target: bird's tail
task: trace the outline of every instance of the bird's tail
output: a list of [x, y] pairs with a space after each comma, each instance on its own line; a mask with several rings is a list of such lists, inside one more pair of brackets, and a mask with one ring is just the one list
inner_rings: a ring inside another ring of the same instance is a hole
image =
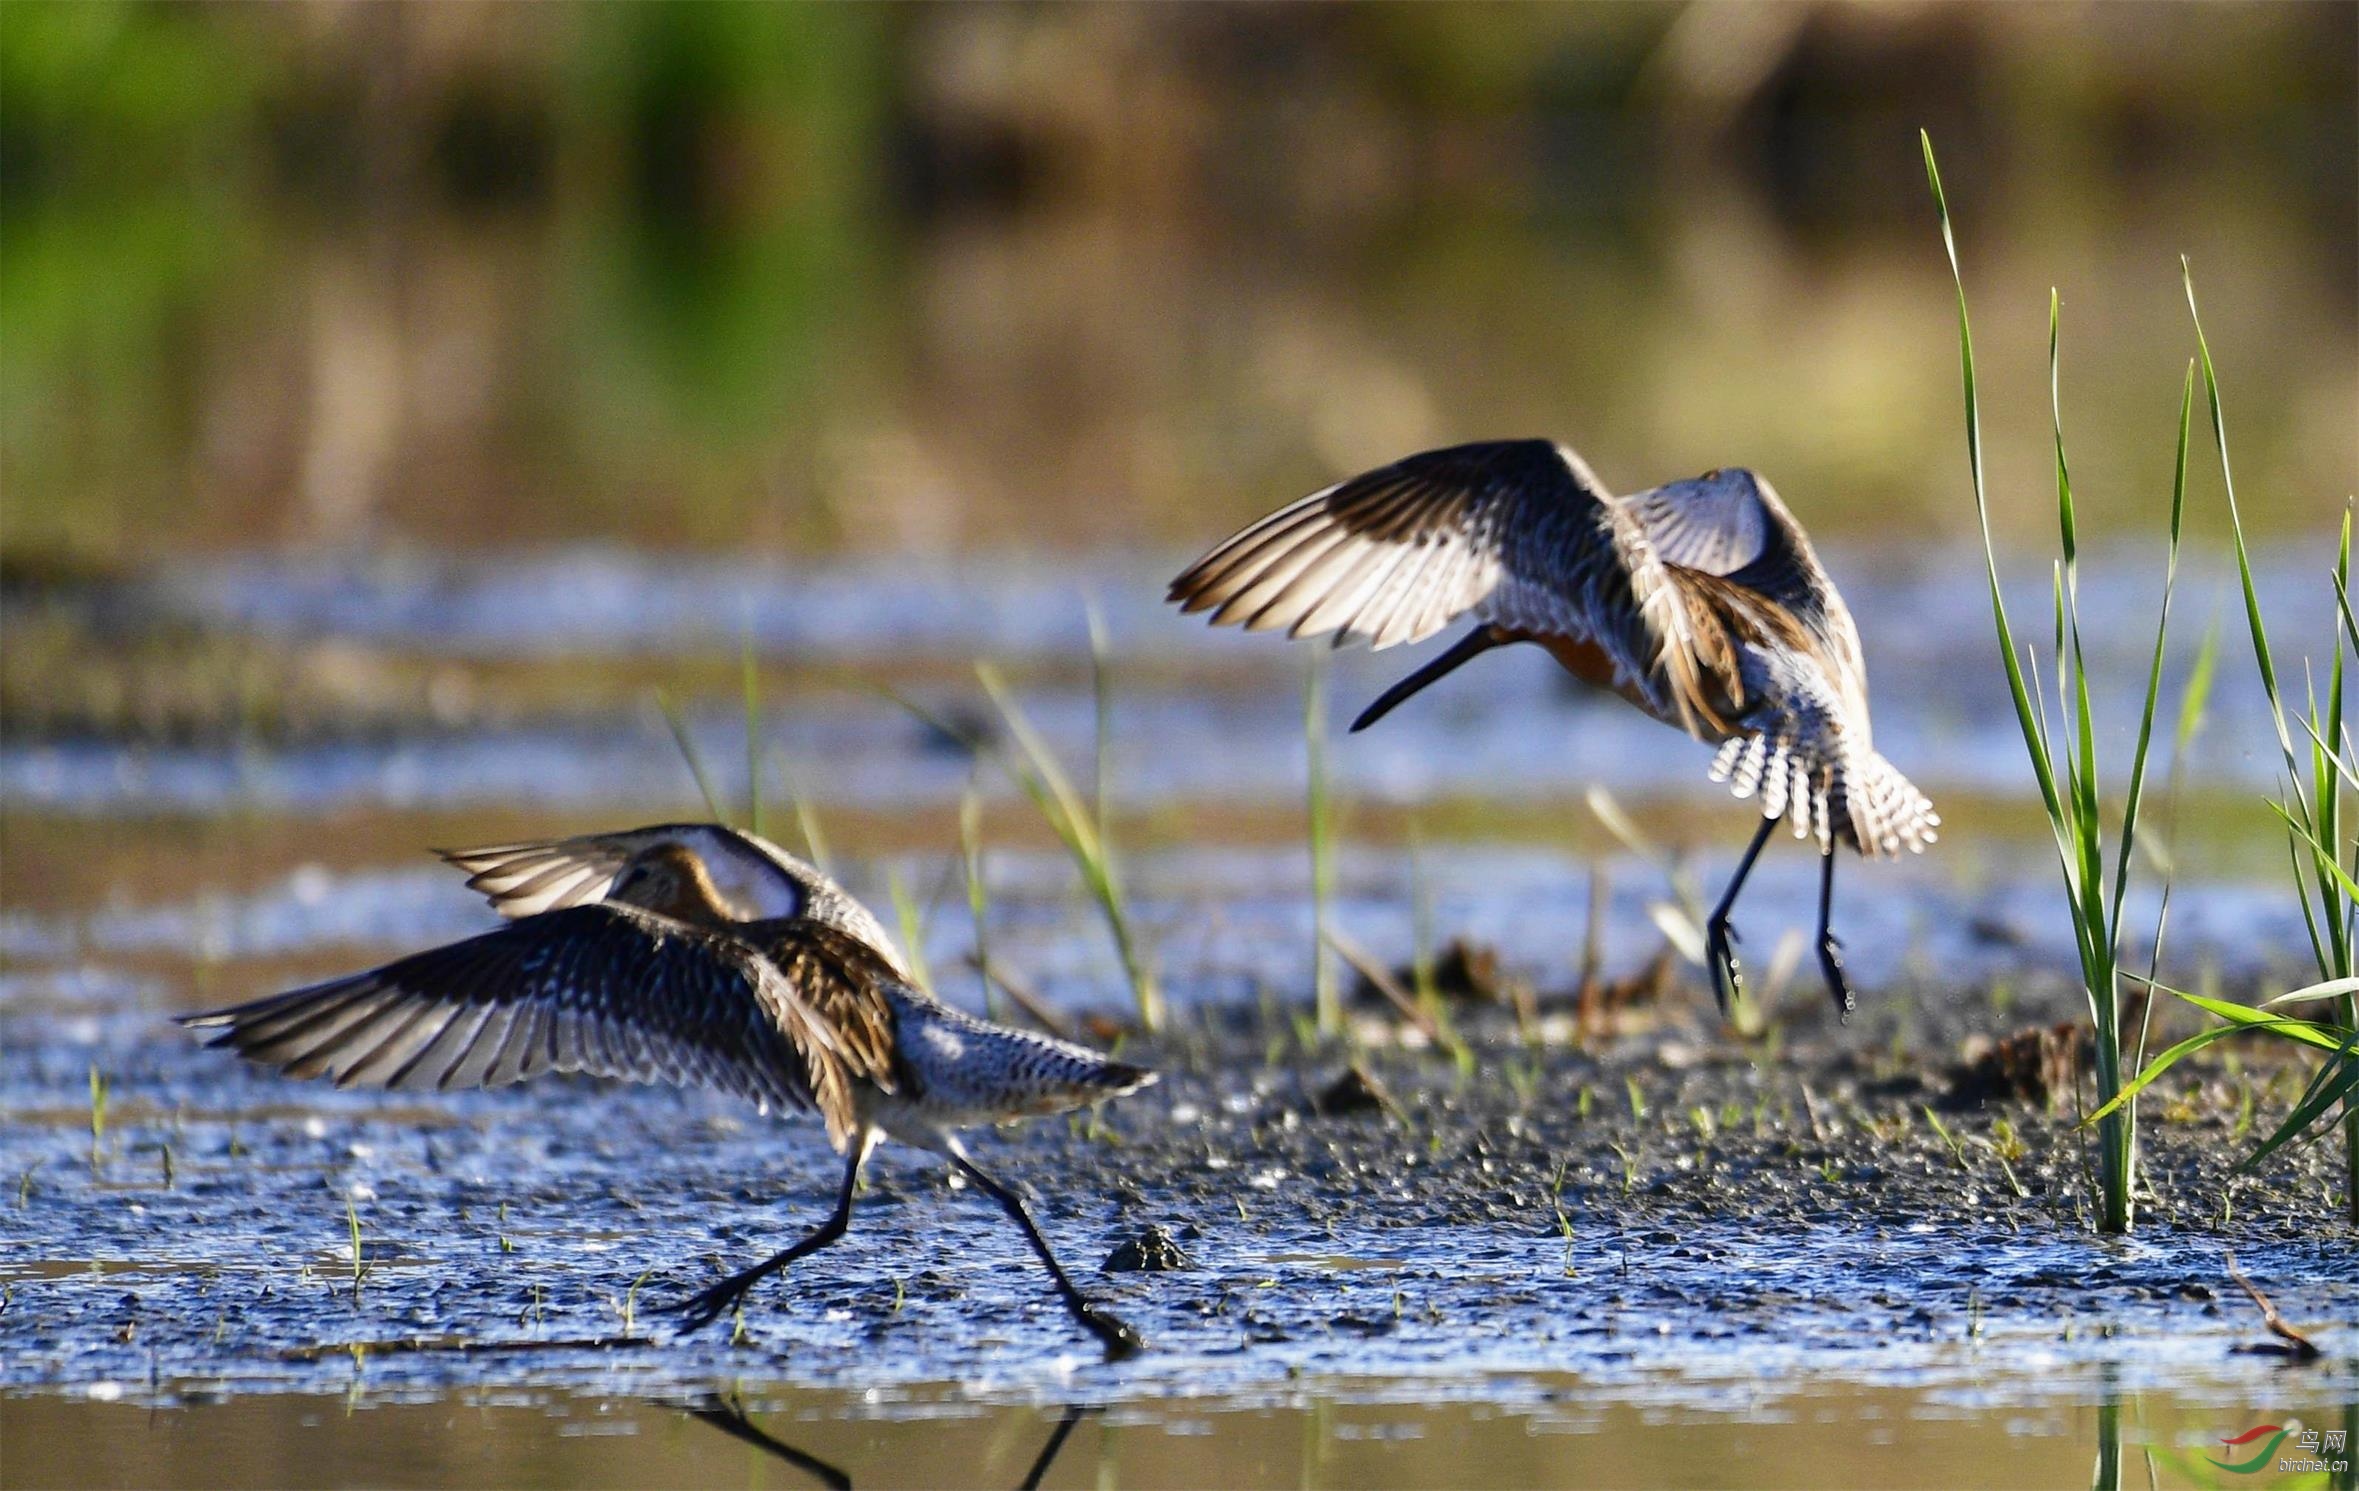
[[1920, 853], [1937, 839], [1940, 819], [1927, 796], [1881, 755], [1871, 749], [1859, 752], [1837, 774], [1830, 795], [1831, 816], [1839, 823], [1848, 819], [1852, 838], [1862, 854], [1870, 858], [1897, 857], [1904, 851]]
[[1896, 857], [1904, 851], [1919, 852], [1936, 840], [1940, 818], [1925, 795], [1873, 748], [1846, 751], [1834, 760], [1765, 734], [1734, 737], [1724, 744], [1711, 769], [1712, 780], [1728, 782], [1738, 799], [1759, 796], [1763, 817], [1788, 821], [1797, 837], [1816, 837], [1823, 851], [1839, 841], [1848, 842], [1869, 858]]
[[903, 1001], [898, 1011], [902, 1061], [925, 1099], [952, 1108], [1006, 1118], [1062, 1113], [1132, 1092], [1157, 1080], [1157, 1073], [1074, 1043], [991, 1023], [930, 1001]]

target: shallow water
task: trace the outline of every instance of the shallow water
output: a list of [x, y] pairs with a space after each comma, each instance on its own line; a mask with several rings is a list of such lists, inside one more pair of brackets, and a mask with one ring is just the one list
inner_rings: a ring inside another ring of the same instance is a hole
[[[1045, 1484], [1620, 1484], [2056, 1484], [2087, 1474], [2097, 1403], [2125, 1405], [2114, 1429], [2164, 1455], [2190, 1455], [2258, 1421], [2334, 1424], [2359, 1401], [2359, 1364], [2328, 1326], [2329, 1362], [2300, 1371], [2248, 1351], [2267, 1339], [2221, 1277], [2226, 1246], [2294, 1318], [2321, 1326], [2359, 1311], [2347, 1245], [2291, 1195], [2253, 1194], [2225, 1226], [2156, 1219], [2135, 1239], [2102, 1245], [1979, 1180], [1944, 1180], [1932, 1141], [1781, 1162], [1779, 1118], [1766, 1145], [1685, 1135], [1676, 1075], [1644, 1058], [1591, 1080], [1644, 1082], [1669, 1124], [1571, 1117], [1568, 1073], [1523, 1117], [1414, 1093], [1412, 1129], [1299, 1116], [1290, 1072], [1182, 1072], [1108, 1113], [1111, 1147], [1084, 1128], [1045, 1123], [977, 1140], [981, 1162], [1023, 1182], [1082, 1286], [1148, 1335], [1146, 1355], [1107, 1364], [1052, 1303], [1011, 1227], [931, 1161], [890, 1150], [873, 1169], [851, 1235], [753, 1296], [743, 1330], [678, 1334], [665, 1307], [720, 1271], [782, 1244], [823, 1213], [836, 1166], [807, 1126], [779, 1126], [712, 1097], [560, 1080], [491, 1096], [342, 1093], [239, 1067], [127, 1009], [102, 1020], [12, 1014], [0, 1030], [11, 1056], [0, 1155], [12, 1248], [1, 1266], [10, 1485], [300, 1479], [325, 1484], [625, 1483], [802, 1474], [683, 1417], [677, 1406], [725, 1390], [751, 1404], [769, 1431], [866, 1484], [1016, 1481], [1064, 1405], [1093, 1406]], [[1092, 1265], [1148, 1221], [1170, 1227], [1191, 1260], [1180, 1272], [1106, 1275]], [[2070, 1188], [2068, 1154], [2021, 1167], [2036, 1197]], [[1618, 1186], [1598, 1145], [1638, 1152], [1641, 1184]], [[1683, 1178], [1701, 1157], [1736, 1190], [1718, 1201]], [[1791, 1062], [1831, 1096], [1843, 1081], [1806, 1047]], [[92, 1138], [90, 1072], [108, 1083], [103, 1136]], [[578, 1438], [629, 1440], [589, 1472]], [[1792, 1193], [1778, 1171], [1842, 1170]], [[102, 1440], [95, 1460], [54, 1448]]]
[[[1622, 1046], [1529, 1058], [1498, 1034], [1470, 1085], [1437, 1058], [1399, 1058], [1408, 1128], [1315, 1118], [1300, 1097], [1332, 1074], [1331, 1056], [1279, 1058], [1309, 974], [1298, 653], [1161, 614], [1143, 562], [1099, 565], [1117, 684], [1110, 761], [1134, 914], [1191, 1037], [1161, 1054], [1172, 1075], [1104, 1119], [983, 1136], [978, 1153], [1022, 1183], [1082, 1284], [1150, 1336], [1149, 1354], [1108, 1365], [1058, 1311], [1005, 1219], [920, 1157], [881, 1158], [850, 1237], [755, 1296], [743, 1341], [674, 1335], [665, 1306], [822, 1215], [836, 1171], [815, 1136], [703, 1096], [556, 1081], [511, 1094], [388, 1098], [288, 1082], [202, 1050], [165, 1018], [486, 928], [489, 913], [419, 845], [696, 814], [694, 788], [662, 726], [629, 689], [601, 686], [575, 708], [289, 738], [17, 735], [0, 742], [10, 894], [0, 913], [0, 1260], [8, 1485], [306, 1478], [326, 1483], [796, 1482], [811, 1475], [681, 1410], [734, 1386], [766, 1430], [862, 1483], [1019, 1482], [1069, 1405], [1085, 1406], [1044, 1484], [2071, 1483], [2088, 1474], [2103, 1424], [2168, 1469], [2257, 1421], [2333, 1422], [2359, 1399], [2348, 1239], [2320, 1220], [2333, 1186], [2318, 1155], [2231, 1192], [2226, 1097], [2155, 1139], [2160, 1194], [2138, 1239], [2098, 1245], [2077, 1219], [2070, 1118], [2015, 1113], [2032, 1146], [2015, 1196], [1986, 1158], [1963, 1180], [1917, 1120], [1963, 1039], [2075, 1014], [2053, 973], [2071, 960], [2001, 697], [1990, 696], [1979, 576], [1868, 572], [1853, 588], [1878, 678], [1879, 742], [1949, 807], [1957, 831], [1924, 860], [1844, 869], [1840, 917], [1864, 1012], [1837, 1028], [1798, 941], [1815, 911], [1815, 856], [1786, 845], [1765, 857], [1738, 917], [1790, 1045], [1756, 1070], [1735, 1058], [1689, 981]], [[737, 593], [764, 664], [811, 678], [767, 711], [769, 792], [793, 776], [838, 835], [853, 888], [881, 907], [895, 878], [926, 908], [921, 942], [949, 995], [976, 1002], [951, 812], [971, 780], [987, 789], [990, 949], [1055, 1006], [1120, 1014], [1124, 988], [1104, 931], [1007, 783], [831, 668], [918, 675], [930, 705], [973, 708], [964, 659], [1003, 653], [1042, 732], [1078, 767], [1092, 748], [1087, 631], [1068, 573], [1010, 569], [899, 576], [861, 566], [796, 575], [580, 555], [527, 564], [349, 571], [235, 561], [73, 598], [129, 627], [375, 647], [434, 667], [615, 668], [623, 656], [734, 665]], [[1549, 997], [1571, 987], [1595, 886], [1604, 970], [1634, 970], [1660, 949], [1666, 871], [1601, 832], [1580, 797], [1599, 782], [1709, 890], [1736, 857], [1746, 815], [1702, 778], [1703, 749], [1556, 685], [1544, 660], [1497, 657], [1328, 755], [1347, 816], [1332, 916], [1379, 959], [1405, 961], [1424, 934], [1484, 941]], [[2194, 759], [2199, 854], [2178, 869], [2167, 968], [2247, 978], [2288, 960], [2302, 933], [2268, 856], [2201, 818], [2266, 786], [2269, 758], [2228, 678]], [[2267, 1340], [2222, 1274], [2228, 1247], [2333, 1357], [2300, 1374], [2248, 1349]], [[1196, 1265], [1179, 1273], [1103, 1275], [1095, 1264], [1147, 1223], [1170, 1226]], [[734, 700], [691, 700], [698, 751], [733, 789], [744, 751]], [[1329, 685], [1338, 721], [1405, 664], [1349, 655]], [[2099, 639], [2108, 677], [2134, 671], [2144, 642], [2128, 627]], [[2097, 565], [2092, 593], [2144, 588], [2134, 565]], [[1992, 1140], [1989, 1111], [1951, 1118], [1970, 1147]], [[2153, 876], [2132, 893], [2132, 926], [2153, 916]], [[92, 1075], [106, 1083], [104, 1135], [91, 1134]]]
[[[1940, 1388], [1733, 1387], [1715, 1404], [1635, 1393], [1602, 1398], [1585, 1379], [1556, 1375], [1468, 1382], [1468, 1397], [1436, 1401], [1422, 1380], [1314, 1380], [1260, 1395], [1176, 1393], [1142, 1403], [988, 1394], [945, 1382], [883, 1392], [810, 1388], [749, 1378], [731, 1383], [728, 1400], [770, 1445], [751, 1444], [713, 1423], [716, 1396], [635, 1397], [624, 1383], [586, 1392], [482, 1389], [433, 1398], [370, 1391], [187, 1398], [165, 1415], [127, 1404], [0, 1398], [0, 1425], [24, 1451], [11, 1484], [394, 1485], [625, 1487], [653, 1484], [1096, 1486], [1876, 1486], [1957, 1488], [2079, 1485], [2118, 1426], [2132, 1485], [2158, 1461], [2167, 1473], [2227, 1453], [2216, 1441], [2245, 1427], [2236, 1407], [2204, 1392], [2127, 1392], [2102, 1373], [2062, 1373], [2025, 1398], [1980, 1385]], [[2306, 1383], [2276, 1394], [2269, 1413], [2309, 1424], [2342, 1424], [2332, 1390]]]

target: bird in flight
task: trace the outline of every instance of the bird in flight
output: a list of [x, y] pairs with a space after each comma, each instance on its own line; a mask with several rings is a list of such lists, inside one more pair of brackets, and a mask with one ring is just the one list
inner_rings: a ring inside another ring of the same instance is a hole
[[1855, 1002], [1830, 921], [1836, 848], [1884, 859], [1931, 844], [1939, 819], [1926, 797], [1872, 747], [1865, 669], [1854, 622], [1803, 531], [1765, 479], [1733, 467], [1617, 498], [1567, 445], [1536, 439], [1466, 444], [1410, 456], [1300, 499], [1227, 538], [1172, 582], [1168, 599], [1219, 624], [1386, 648], [1427, 639], [1464, 617], [1476, 624], [1450, 647], [1381, 695], [1351, 726], [1355, 733], [1479, 654], [1515, 642], [1539, 644], [1580, 681], [1614, 691], [1652, 717], [1720, 748], [1710, 771], [1740, 798], [1758, 797], [1762, 822], [1706, 925], [1707, 957], [1721, 1008], [1743, 987], [1729, 915], [1754, 862], [1779, 821], [1822, 853], [1817, 953], [1830, 992], [1846, 1016]]
[[714, 1088], [771, 1108], [817, 1111], [846, 1167], [833, 1214], [800, 1242], [705, 1289], [682, 1307], [687, 1330], [731, 1312], [757, 1282], [846, 1234], [863, 1163], [885, 1137], [938, 1153], [1017, 1222], [1071, 1315], [1117, 1355], [1141, 1344], [1133, 1329], [1088, 1301], [1067, 1276], [1018, 1194], [979, 1169], [957, 1136], [961, 1128], [1077, 1109], [1148, 1085], [1156, 1074], [1070, 1043], [977, 1020], [922, 992], [874, 916], [818, 869], [753, 835], [710, 824], [684, 824], [443, 852], [509, 921], [499, 929], [351, 976], [182, 1020], [218, 1034], [209, 1042], [298, 1077], [410, 1090], [501, 1086], [549, 1071]]

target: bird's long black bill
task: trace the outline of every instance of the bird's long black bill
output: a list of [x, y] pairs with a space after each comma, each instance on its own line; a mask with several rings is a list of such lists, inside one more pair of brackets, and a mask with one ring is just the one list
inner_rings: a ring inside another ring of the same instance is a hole
[[1483, 625], [1462, 638], [1447, 651], [1392, 686], [1356, 718], [1349, 728], [1355, 734], [1374, 724], [1401, 703], [1449, 674], [1476, 656], [1507, 643]]

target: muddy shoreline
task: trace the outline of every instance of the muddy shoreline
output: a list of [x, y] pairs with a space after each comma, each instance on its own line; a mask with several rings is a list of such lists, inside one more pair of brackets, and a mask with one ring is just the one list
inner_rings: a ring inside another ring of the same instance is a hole
[[[1184, 1038], [1125, 1047], [1165, 1071], [1161, 1084], [1098, 1115], [978, 1136], [978, 1159], [1022, 1188], [1083, 1286], [1146, 1333], [1149, 1353], [1108, 1367], [1055, 1306], [1011, 1227], [928, 1157], [887, 1149], [861, 1198], [852, 1235], [756, 1293], [741, 1336], [676, 1334], [663, 1306], [794, 1237], [824, 1214], [836, 1167], [810, 1126], [776, 1123], [707, 1096], [564, 1080], [429, 1101], [293, 1083], [204, 1053], [158, 1018], [115, 1020], [97, 1042], [48, 1018], [13, 1018], [5, 1149], [7, 1391], [168, 1399], [254, 1391], [422, 1391], [501, 1381], [686, 1390], [741, 1372], [814, 1385], [1081, 1375], [1103, 1392], [1272, 1383], [1305, 1373], [1642, 1373], [1678, 1365], [1710, 1376], [1830, 1372], [1891, 1381], [2025, 1352], [2152, 1373], [2233, 1363], [2271, 1340], [2223, 1266], [2228, 1253], [2342, 1357], [2359, 1293], [2331, 1155], [2313, 1146], [2234, 1175], [2288, 1081], [2259, 1066], [2193, 1065], [2149, 1102], [2140, 1231], [2119, 1241], [2091, 1235], [2070, 1099], [1961, 1101], [1954, 1035], [1934, 1004], [1887, 994], [1849, 1028], [1801, 1020], [1749, 1048], [1670, 1011], [1656, 1029], [1577, 1046], [1524, 1043], [1507, 1010], [1459, 1009], [1473, 1064], [1386, 1044], [1407, 1026], [1363, 1008], [1360, 1049], [1309, 1048], [1257, 1009], [1217, 1007], [1188, 1020]], [[1186, 1256], [1181, 1268], [1102, 1272], [1152, 1228]], [[86, 1088], [91, 1067], [104, 1071], [110, 1114], [93, 1162]], [[363, 1234], [357, 1294], [349, 1238]]]

